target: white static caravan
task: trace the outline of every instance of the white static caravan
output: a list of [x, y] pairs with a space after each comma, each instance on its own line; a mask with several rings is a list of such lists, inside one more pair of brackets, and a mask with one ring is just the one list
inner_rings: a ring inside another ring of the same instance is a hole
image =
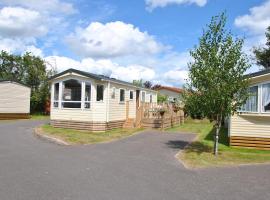
[[30, 87], [15, 81], [5, 80], [0, 80], [0, 119], [12, 119], [29, 118], [30, 116], [30, 97], [31, 91]]
[[153, 90], [147, 89], [142, 87], [138, 87], [130, 83], [101, 75], [98, 75], [73, 69], [69, 69], [54, 76], [50, 79], [51, 87], [51, 125], [55, 127], [70, 128], [94, 131], [104, 131], [125, 126], [134, 126], [136, 120], [138, 108], [142, 102], [157, 103], [157, 92]]
[[247, 75], [250, 81], [250, 87], [249, 89], [250, 95], [246, 102], [242, 107], [237, 114], [231, 116], [229, 126], [230, 146], [241, 146], [253, 148], [264, 149], [270, 149], [270, 68], [262, 71], [257, 72]]

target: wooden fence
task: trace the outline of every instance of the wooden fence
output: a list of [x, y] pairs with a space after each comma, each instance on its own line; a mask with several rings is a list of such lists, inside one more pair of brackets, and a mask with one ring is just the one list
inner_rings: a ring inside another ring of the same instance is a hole
[[155, 103], [143, 103], [139, 108], [137, 112], [139, 119], [135, 121], [137, 123], [141, 122], [141, 126], [145, 128], [154, 128], [163, 129], [175, 126], [184, 123], [184, 114], [183, 110], [173, 104], [169, 103], [161, 103], [163, 104]]

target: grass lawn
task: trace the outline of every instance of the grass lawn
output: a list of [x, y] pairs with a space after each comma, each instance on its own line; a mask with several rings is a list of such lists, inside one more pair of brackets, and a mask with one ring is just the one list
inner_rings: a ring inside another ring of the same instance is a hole
[[130, 136], [138, 132], [144, 130], [142, 129], [114, 129], [109, 131], [103, 132], [98, 132], [98, 133], [86, 131], [82, 131], [70, 129], [58, 128], [54, 128], [51, 126], [47, 124], [48, 125], [44, 125], [41, 127], [43, 134], [57, 138], [62, 140], [70, 144], [90, 144], [97, 143], [108, 142]]
[[213, 124], [206, 120], [193, 120], [189, 119], [183, 125], [176, 127], [168, 129], [170, 131], [181, 131], [194, 133], [198, 134], [196, 141], [192, 142], [182, 153], [178, 154], [178, 158], [182, 160], [187, 166], [193, 168], [214, 166], [233, 165], [238, 164], [261, 163], [270, 162], [270, 151], [264, 150], [259, 150], [244, 148], [229, 147], [229, 141], [227, 135], [227, 129], [224, 128], [221, 130], [219, 142], [219, 154], [216, 158], [213, 154], [213, 132], [214, 134]]
[[33, 116], [32, 114], [30, 119], [35, 120], [49, 120], [50, 118], [50, 116], [48, 115], [37, 114], [33, 114]]

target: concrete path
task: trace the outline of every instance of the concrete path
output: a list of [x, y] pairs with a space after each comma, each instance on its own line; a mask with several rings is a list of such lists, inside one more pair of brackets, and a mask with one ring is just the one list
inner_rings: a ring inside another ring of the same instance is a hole
[[39, 139], [33, 135], [33, 128], [45, 122], [39, 121], [22, 120], [22, 121], [0, 122], [0, 200], [82, 200], [86, 199], [97, 200], [184, 200], [228, 200], [232, 199], [243, 200], [270, 200], [270, 165], [245, 166], [239, 167], [206, 169], [202, 170], [186, 170], [173, 156], [195, 137], [191, 134], [160, 134], [153, 131], [146, 132], [121, 140], [112, 143], [80, 146], [61, 146]]

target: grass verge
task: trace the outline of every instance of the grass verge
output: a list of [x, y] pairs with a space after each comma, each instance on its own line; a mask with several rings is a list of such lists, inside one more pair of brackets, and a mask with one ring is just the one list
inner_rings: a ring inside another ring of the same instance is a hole
[[198, 134], [197, 139], [193, 142], [184, 150], [179, 154], [178, 153], [178, 158], [185, 163], [187, 167], [194, 168], [217, 166], [231, 165], [242, 164], [263, 163], [270, 162], [270, 151], [264, 150], [260, 150], [244, 148], [229, 147], [229, 140], [227, 136], [227, 129], [224, 128], [221, 130], [219, 144], [219, 154], [217, 157], [213, 155], [213, 148], [214, 144], [213, 139], [214, 130], [213, 128], [213, 124], [207, 120], [193, 120], [189, 119], [183, 125], [176, 127], [168, 129], [170, 131], [178, 131], [196, 133]]
[[69, 144], [88, 144], [99, 143], [108, 142], [127, 137], [133, 135], [138, 132], [144, 130], [142, 129], [114, 129], [109, 131], [103, 132], [99, 132], [95, 133], [95, 132], [84, 131], [69, 129], [59, 128], [55, 128], [47, 124], [41, 127], [43, 134], [52, 137], [62, 140]]
[[49, 120], [50, 118], [50, 116], [48, 115], [36, 114], [32, 114], [30, 118], [30, 119], [35, 120]]

